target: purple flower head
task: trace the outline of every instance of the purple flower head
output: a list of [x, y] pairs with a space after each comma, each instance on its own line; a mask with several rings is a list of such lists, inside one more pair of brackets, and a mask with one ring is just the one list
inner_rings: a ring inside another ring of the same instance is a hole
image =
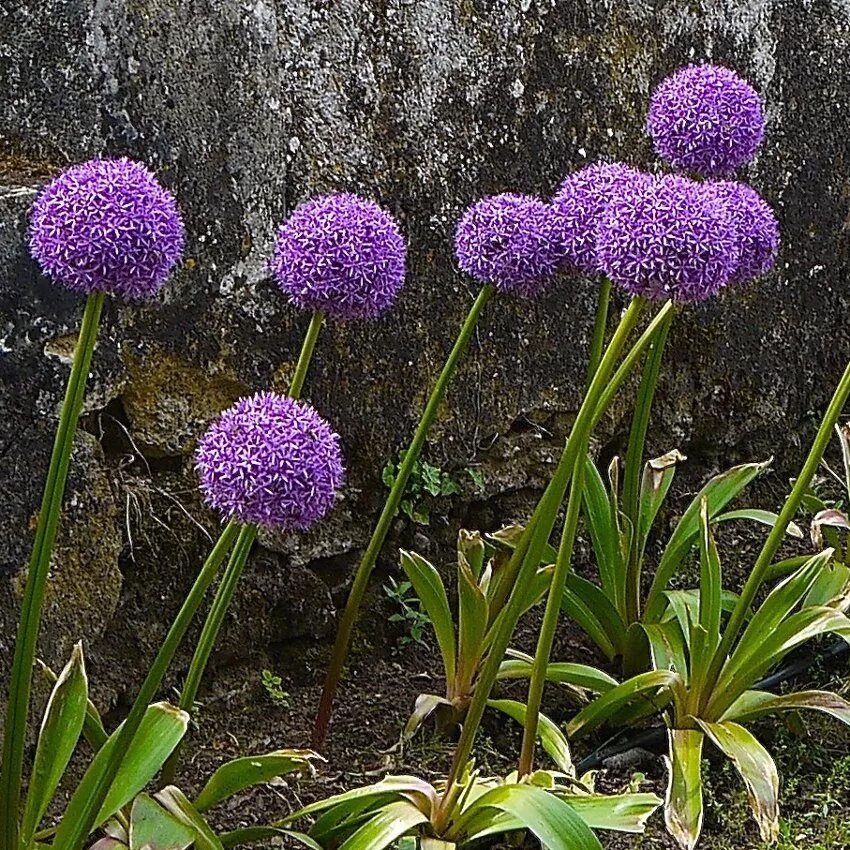
[[683, 67], [663, 81], [653, 92], [647, 122], [647, 128], [659, 155], [677, 168], [707, 176], [720, 177], [728, 175], [752, 159], [764, 136], [764, 119], [762, 101], [753, 87], [734, 72], [722, 66], [703, 64]]
[[458, 223], [455, 236], [455, 251], [460, 268], [480, 282], [492, 284], [501, 291], [525, 297], [537, 296], [555, 276], [564, 260], [563, 229], [559, 221], [560, 216], [554, 207], [536, 198], [525, 195], [506, 193], [484, 198], [468, 208]]
[[684, 302], [700, 301], [714, 294], [728, 282], [737, 269], [739, 252], [737, 232], [725, 207], [702, 190], [702, 185], [683, 177], [671, 175], [649, 181], [637, 181], [625, 186], [617, 197], [612, 200], [601, 221], [597, 237], [597, 251], [600, 262], [609, 278], [632, 294], [655, 299], [668, 298]]
[[30, 251], [45, 273], [70, 289], [87, 294], [99, 291], [133, 300], [146, 299], [155, 295], [180, 259], [184, 243], [183, 224], [174, 198], [143, 164], [123, 158], [108, 160], [93, 160], [71, 167], [49, 183], [36, 199], [31, 212], [29, 239]]
[[405, 243], [395, 220], [375, 203], [353, 194], [331, 194], [313, 198], [300, 205], [280, 227], [270, 268], [282, 289], [297, 307], [311, 311], [320, 310], [332, 318], [344, 320], [375, 318], [392, 306], [405, 281]]
[[242, 399], [221, 414], [200, 441], [196, 454], [202, 489], [206, 502], [224, 517], [277, 530], [307, 529], [331, 510], [344, 475], [343, 463], [338, 436], [324, 419], [308, 404], [269, 392], [264, 392]]
[[710, 181], [702, 184], [703, 191], [725, 207], [738, 233], [740, 256], [738, 266], [729, 283], [734, 284], [746, 283], [767, 273], [773, 266], [777, 256], [780, 238], [778, 223], [773, 211], [764, 199], [748, 185], [732, 181]]
[[586, 166], [566, 177], [553, 199], [552, 204], [560, 214], [563, 228], [567, 262], [581, 272], [592, 274], [602, 271], [596, 256], [596, 232], [601, 218], [610, 201], [619, 193], [624, 185], [635, 180], [652, 178], [622, 163], [611, 163], [597, 162]]

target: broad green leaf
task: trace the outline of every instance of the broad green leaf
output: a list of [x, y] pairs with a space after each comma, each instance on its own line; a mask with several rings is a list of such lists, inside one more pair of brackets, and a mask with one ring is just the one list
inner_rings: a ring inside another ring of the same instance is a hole
[[508, 813], [525, 828], [532, 832], [547, 850], [601, 850], [601, 844], [576, 811], [560, 798], [531, 784], [511, 784], [494, 788], [481, 796], [462, 815], [453, 833], [464, 836], [468, 843], [493, 834], [491, 810]]
[[603, 590], [591, 582], [571, 572], [568, 576], [566, 582], [566, 587], [568, 591], [583, 602], [585, 606], [592, 610], [596, 618], [605, 630], [612, 645], [622, 652], [623, 647], [626, 636], [627, 627], [612, 601], [605, 594]]
[[[98, 840], [88, 850], [128, 850], [127, 845], [119, 840], [108, 836]], [[49, 850], [50, 845], [40, 844], [36, 842], [33, 846], [38, 850]]]
[[[749, 508], [745, 508], [726, 512], [715, 517], [713, 521], [718, 523], [739, 520], [750, 520], [767, 526], [772, 528], [775, 525], [779, 518], [778, 514], [770, 511]], [[801, 540], [804, 536], [802, 529], [795, 522], [790, 522], [786, 531], [787, 535]]]
[[695, 847], [701, 831], [703, 818], [703, 800], [701, 774], [701, 761], [704, 736], [702, 731], [685, 729], [668, 729], [669, 751], [668, 767], [669, 773], [667, 793], [665, 804], [665, 820], [668, 830], [681, 847], [691, 850]]
[[[188, 726], [189, 718], [187, 713], [163, 702], [148, 707], [131, 745], [125, 754], [94, 825], [99, 826], [137, 795], [156, 775], [165, 761], [183, 737]], [[68, 832], [78, 819], [80, 811], [91, 795], [91, 791], [104, 769], [118, 734], [117, 729], [97, 753], [75, 791], [65, 810], [54, 841], [56, 847], [64, 846]]]
[[733, 720], [741, 722], [749, 721], [778, 712], [806, 709], [821, 711], [850, 726], [850, 702], [831, 692], [815, 690], [809, 690], [779, 696], [763, 691], [746, 691], [730, 706], [723, 716], [722, 721]]
[[615, 795], [593, 794], [567, 794], [562, 797], [578, 814], [590, 828], [632, 833], [643, 833], [648, 819], [664, 802], [653, 793], [626, 793]]
[[287, 838], [311, 850], [323, 850], [322, 846], [305, 834], [268, 826], [256, 826], [243, 828], [220, 834], [219, 837], [224, 848], [230, 848], [248, 845], [271, 838]]
[[250, 787], [268, 782], [275, 778], [296, 772], [311, 772], [310, 758], [315, 758], [316, 754], [308, 750], [280, 750], [258, 756], [238, 758], [223, 765], [214, 773], [194, 802], [195, 808], [200, 812], [204, 812], [234, 795]]
[[770, 845], [779, 837], [778, 799], [779, 779], [775, 763], [767, 751], [750, 732], [738, 724], [731, 721], [712, 723], [697, 720], [702, 729], [717, 747], [731, 759], [746, 785], [752, 811], [758, 824], [762, 840]]
[[[699, 589], [688, 589], [686, 590], [673, 590], [665, 591], [664, 596], [667, 603], [667, 607], [660, 621], [664, 622], [673, 617], [677, 619], [682, 629], [687, 629], [688, 623], [697, 621], [699, 617]], [[721, 608], [723, 612], [729, 613], [734, 609], [739, 597], [736, 593], [722, 589], [721, 596]]]
[[389, 804], [376, 812], [352, 835], [340, 846], [339, 850], [381, 850], [389, 846], [406, 833], [427, 821], [426, 816], [413, 804], [405, 800], [401, 800]]
[[39, 736], [20, 833], [23, 846], [28, 846], [52, 799], [79, 740], [85, 719], [88, 695], [88, 685], [81, 642], [73, 647], [71, 658], [61, 673], [53, 689], [46, 708]]
[[622, 588], [625, 579], [624, 568], [618, 546], [619, 530], [613, 517], [611, 503], [602, 478], [593, 460], [588, 456], [586, 460], [586, 468], [583, 493], [583, 503], [587, 524], [599, 569], [600, 581], [607, 596], [620, 605], [622, 601], [617, 596], [618, 588]]
[[[558, 768], [568, 774], [572, 773], [573, 767], [569, 744], [564, 734], [554, 722], [544, 714], [539, 713], [537, 735], [545, 751], [552, 759]], [[507, 699], [488, 700], [487, 705], [507, 715], [524, 727], [526, 723], [527, 707], [523, 702]]]
[[453, 707], [451, 701], [441, 696], [430, 694], [420, 694], [416, 699], [413, 710], [404, 728], [402, 735], [403, 739], [408, 739], [412, 737], [425, 720], [440, 706]]
[[845, 610], [848, 603], [848, 592], [850, 592], [850, 568], [840, 563], [832, 562], [819, 573], [814, 583], [803, 601], [803, 607], [816, 606], [827, 606]]
[[678, 449], [674, 449], [661, 456], [650, 460], [645, 464], [640, 489], [640, 496], [638, 532], [638, 541], [644, 541], [650, 532], [653, 523], [669, 491], [678, 464], [687, 459]]
[[180, 821], [192, 829], [195, 833], [194, 842], [194, 850], [223, 850], [223, 846], [220, 840], [201, 814], [196, 809], [182, 791], [174, 786], [168, 786], [156, 793], [156, 800]]
[[454, 625], [444, 584], [436, 568], [419, 555], [402, 550], [400, 554], [401, 564], [432, 623], [443, 660], [446, 675], [449, 682], [454, 678], [456, 671], [456, 647]]
[[396, 795], [400, 798], [415, 795], [425, 802], [423, 809], [435, 806], [438, 800], [437, 792], [427, 781], [414, 776], [397, 775], [399, 776], [388, 776], [376, 783], [347, 791], [310, 804], [292, 813], [285, 818], [275, 822], [272, 826], [284, 826], [308, 816], [354, 801], [387, 795]]
[[130, 850], [184, 850], [192, 844], [196, 836], [195, 831], [163, 808], [147, 794], [142, 793], [135, 798], [131, 812], [129, 828], [129, 840]]
[[707, 500], [709, 519], [713, 518], [768, 466], [769, 462], [753, 463], [736, 466], [713, 478], [702, 488], [686, 510], [673, 532], [658, 565], [646, 602], [645, 622], [656, 622], [663, 612], [663, 594], [676, 571], [696, 540], [699, 530], [699, 512], [703, 499]]
[[611, 638], [591, 607], [571, 591], [569, 587], [565, 587], [561, 602], [561, 608], [563, 612], [577, 623], [609, 660], [612, 660], [620, 654], [620, 648], [612, 643]]
[[465, 561], [472, 573], [477, 583], [483, 573], [486, 547], [480, 532], [461, 529], [458, 535], [457, 549], [459, 558]]
[[[618, 685], [617, 680], [601, 670], [587, 665], [572, 663], [553, 662], [546, 666], [546, 680], [558, 684], [566, 684], [589, 690], [595, 693], [605, 693]], [[499, 680], [524, 679], [530, 679], [532, 670], [533, 660], [529, 657], [511, 657], [502, 662], [498, 676]]]
[[[108, 739], [108, 735], [103, 724], [100, 714], [93, 702], [89, 699], [87, 703], [86, 715], [83, 727], [83, 735], [89, 745], [94, 752], [98, 751]], [[37, 662], [46, 680], [55, 686], [59, 676], [47, 665], [39, 660]]]
[[675, 620], [669, 620], [661, 623], [640, 626], [649, 641], [652, 665], [655, 670], [671, 670], [679, 674], [686, 685], [690, 675], [685, 642], [679, 623]]
[[488, 602], [478, 586], [474, 575], [464, 558], [459, 558], [458, 569], [458, 636], [456, 670], [453, 683], [456, 690], [448, 691], [452, 696], [456, 695], [457, 689], [466, 690], [471, 688], [484, 651], [483, 643], [489, 619]]
[[720, 638], [720, 624], [722, 612], [722, 581], [720, 560], [715, 541], [709, 524], [707, 500], [702, 503], [700, 522], [701, 529], [700, 540], [700, 557], [701, 567], [700, 588], [699, 623], [706, 632], [708, 640], [706, 650], [712, 653]]
[[539, 603], [548, 591], [551, 585], [551, 581], [554, 570], [554, 565], [550, 565], [539, 568], [532, 579], [528, 584], [527, 589], [527, 593], [523, 611], [524, 613]]
[[658, 670], [637, 675], [600, 696], [576, 715], [567, 725], [567, 734], [569, 738], [582, 734], [586, 734], [606, 722], [610, 716], [620, 709], [638, 700], [650, 700], [659, 690], [669, 689], [682, 684], [682, 679], [678, 674], [667, 670]]

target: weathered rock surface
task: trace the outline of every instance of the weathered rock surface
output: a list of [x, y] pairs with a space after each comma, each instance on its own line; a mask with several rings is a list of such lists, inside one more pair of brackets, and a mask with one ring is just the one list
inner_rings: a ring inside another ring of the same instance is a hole
[[[342, 431], [351, 472], [343, 513], [310, 540], [263, 541], [279, 554], [257, 553], [263, 573], [292, 566], [302, 576], [245, 585], [266, 603], [237, 610], [239, 629], [224, 639], [223, 653], [249, 641], [243, 619], [258, 612], [257, 641], [326, 635], [331, 591], [340, 586], [381, 503], [380, 467], [405, 441], [475, 290], [451, 263], [451, 233], [460, 209], [481, 194], [509, 189], [549, 194], [564, 173], [595, 157], [618, 157], [647, 166], [653, 159], [641, 125], [654, 82], [682, 62], [708, 58], [728, 62], [752, 79], [768, 101], [769, 128], [765, 148], [746, 176], [775, 204], [785, 234], [781, 262], [769, 280], [682, 315], [673, 334], [654, 423], [655, 449], [679, 446], [691, 459], [694, 480], [717, 463], [777, 453], [790, 472], [850, 352], [847, 235], [844, 228], [850, 190], [850, 2], [573, 0], [326, 2], [251, 0], [208, 2], [47, 0], [0, 6], [0, 454], [0, 624], [0, 657], [5, 660], [61, 394], [81, 302], [39, 277], [24, 248], [25, 214], [39, 183], [67, 163], [98, 155], [127, 154], [147, 161], [177, 194], [189, 228], [187, 261], [156, 304], [140, 308], [110, 304], [98, 349], [47, 614], [44, 650], [56, 664], [74, 637], [86, 635], [101, 663], [150, 656], [208, 544], [198, 525], [216, 529], [194, 494], [190, 455], [194, 440], [217, 411], [246, 390], [286, 386], [308, 318], [289, 308], [264, 271], [276, 225], [301, 200], [319, 191], [353, 189], [375, 197], [400, 217], [410, 245], [410, 281], [393, 313], [375, 324], [330, 325], [321, 336], [307, 395]], [[579, 400], [596, 285], [567, 279], [537, 304], [501, 302], [490, 307], [445, 406], [429, 452], [434, 461], [455, 468], [479, 464], [495, 503], [477, 497], [471, 516], [498, 523], [493, 507], [520, 510], [510, 493], [540, 487], [550, 457]], [[622, 405], [600, 436], [613, 451], [623, 433]], [[107, 699], [128, 684], [121, 668], [104, 687]], [[315, 560], [319, 584], [301, 573]]]

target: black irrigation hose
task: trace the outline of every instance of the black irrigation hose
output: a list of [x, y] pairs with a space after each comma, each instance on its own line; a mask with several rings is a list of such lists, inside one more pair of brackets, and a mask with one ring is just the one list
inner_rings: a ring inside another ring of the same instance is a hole
[[[636, 750], [642, 750], [659, 755], [666, 753], [667, 741], [666, 726], [655, 726], [632, 733], [621, 732], [611, 738], [579, 762], [574, 769], [579, 777], [588, 771], [601, 768], [608, 760]], [[753, 686], [752, 690], [772, 690], [784, 683], [797, 677], [818, 663], [825, 660], [837, 660], [850, 653], [850, 644], [843, 640], [838, 640], [820, 653], [807, 653], [790, 662], [771, 675], [759, 681]]]

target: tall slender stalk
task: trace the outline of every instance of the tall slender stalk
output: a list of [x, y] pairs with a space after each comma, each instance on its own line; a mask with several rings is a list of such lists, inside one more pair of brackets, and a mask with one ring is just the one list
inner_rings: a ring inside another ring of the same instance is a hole
[[[255, 525], [244, 525], [240, 531], [240, 535], [216, 593], [190, 664], [178, 704], [181, 709], [191, 712], [207, 665], [226, 613], [230, 606], [245, 565], [251, 545], [240, 547], [240, 541], [250, 536], [252, 542], [256, 537], [258, 529]], [[325, 315], [320, 311], [315, 311], [306, 332], [288, 394], [290, 398], [296, 399], [300, 398]], [[174, 750], [164, 765], [160, 778], [160, 785], [164, 786], [173, 783], [183, 746], [182, 741]]]
[[547, 543], [577, 459], [583, 456], [580, 439], [573, 438], [597, 418], [597, 405], [618, 356], [645, 303], [642, 299], [634, 299], [621, 320], [599, 369], [584, 400], [553, 476], [523, 533], [514, 555], [523, 552], [521, 564], [510, 596], [505, 607], [492, 628], [493, 634], [486, 660], [477, 681], [454, 755], [447, 784], [435, 820], [435, 827], [444, 827], [451, 813], [450, 807], [454, 788], [469, 760], [480, 723], [505, 653], [518, 621], [526, 605], [526, 590], [528, 582], [538, 568], [544, 547]]
[[[183, 710], [191, 713], [203, 676], [226, 614], [229, 608], [258, 530], [256, 525], [248, 524], [242, 526], [221, 580], [197, 644], [180, 696], [178, 705]], [[160, 778], [160, 786], [172, 784], [180, 758], [183, 741], [174, 750], [164, 765]]]
[[706, 700], [710, 698], [727, 657], [747, 617], [750, 607], [769, 572], [774, 558], [786, 534], [788, 526], [797, 512], [813, 477], [819, 466], [836, 424], [850, 394], [850, 364], [848, 364], [833, 395], [802, 469], [769, 534], [731, 614], [717, 649], [713, 655], [703, 690]]
[[604, 349], [612, 287], [610, 279], [603, 277], [600, 286], [596, 315], [589, 353], [589, 358], [586, 385], [586, 389], [589, 389], [601, 361]]
[[[167, 634], [124, 722], [119, 728], [115, 744], [111, 749], [104, 769], [92, 789], [83, 811], [61, 847], [57, 846], [53, 850], [77, 850], [94, 827], [94, 822], [113, 781], [117, 770], [137, 732], [145, 712], [154, 698], [166, 671], [206, 593], [239, 532], [239, 524], [231, 519], [208, 557]], [[242, 544], [251, 547], [247, 536], [242, 539]]]
[[642, 553], [638, 551], [639, 539], [640, 491], [645, 443], [664, 350], [673, 316], [672, 311], [659, 326], [645, 365], [637, 397], [629, 438], [624, 475], [623, 493], [624, 513], [632, 525], [631, 546], [626, 568], [625, 609], [627, 626], [640, 620], [640, 560]]
[[[557, 558], [548, 593], [546, 607], [533, 663], [527, 703], [524, 733], [519, 765], [520, 776], [531, 772], [535, 750], [540, 708], [546, 679], [546, 674], [558, 621], [567, 576], [571, 568], [572, 556], [582, 500], [586, 465], [585, 461], [598, 403], [614, 371], [616, 363], [645, 305], [644, 299], [634, 299], [615, 332], [594, 376], [572, 430], [569, 441], [575, 445], [575, 457], [566, 516]], [[663, 323], [667, 314], [659, 312]]]
[[50, 562], [55, 542], [76, 431], [97, 336], [105, 295], [96, 291], [87, 298], [50, 460], [22, 602], [10, 682], [5, 727], [2, 766], [2, 790], [0, 794], [0, 820], [4, 847], [14, 850], [18, 847], [22, 775], [33, 667]]
[[429, 430], [435, 418], [448, 386], [471, 339], [484, 307], [494, 294], [493, 286], [485, 285], [480, 291], [464, 322], [457, 338], [432, 391], [413, 437], [401, 463], [397, 475], [356, 573], [345, 609], [340, 621], [312, 736], [312, 746], [318, 750], [323, 746], [331, 716], [334, 698], [347, 657], [354, 627], [370, 577], [402, 498], [409, 477], [422, 449]]

